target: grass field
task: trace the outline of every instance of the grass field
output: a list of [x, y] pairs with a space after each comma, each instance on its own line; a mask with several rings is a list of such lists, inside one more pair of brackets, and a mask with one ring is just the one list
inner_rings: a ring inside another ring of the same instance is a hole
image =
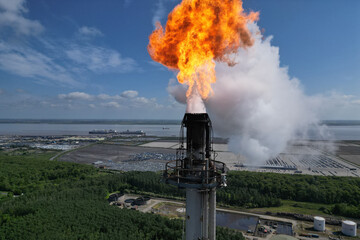
[[61, 151], [55, 150], [37, 149], [25, 147], [21, 147], [23, 148], [18, 148], [8, 149], [0, 151], [0, 158], [3, 158], [7, 156], [18, 156], [22, 158], [30, 157], [32, 158], [36, 157], [38, 159], [43, 160], [47, 160], [51, 157], [60, 152]]

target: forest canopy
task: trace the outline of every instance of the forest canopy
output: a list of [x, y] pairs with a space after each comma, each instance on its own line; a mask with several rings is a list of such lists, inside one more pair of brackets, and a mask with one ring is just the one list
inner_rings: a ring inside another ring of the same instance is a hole
[[[184, 199], [185, 191], [161, 182], [161, 173], [147, 172], [126, 172], [102, 171], [91, 166], [65, 162], [49, 161], [50, 153], [12, 156], [0, 152], [0, 211], [0, 239], [101, 239], [108, 238], [131, 239], [181, 239], [183, 224], [182, 220], [172, 220], [152, 214], [145, 214], [135, 211], [125, 210], [109, 205], [105, 197], [113, 192], [129, 192], [171, 198]], [[360, 179], [352, 177], [330, 177], [303, 175], [293, 175], [269, 173], [243, 172], [229, 171], [228, 176], [228, 187], [217, 190], [217, 198], [218, 204], [246, 208], [280, 206], [283, 200], [290, 200], [316, 203], [333, 204], [331, 209], [327, 209], [327, 213], [360, 218]], [[240, 232], [222, 228], [218, 231], [218, 239], [238, 239], [243, 237]]]

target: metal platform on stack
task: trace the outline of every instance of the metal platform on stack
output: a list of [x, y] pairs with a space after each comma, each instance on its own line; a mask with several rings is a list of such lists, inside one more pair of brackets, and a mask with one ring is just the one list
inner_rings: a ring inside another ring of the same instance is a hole
[[[177, 150], [176, 155], [176, 159], [167, 163], [165, 169], [163, 176], [165, 182], [177, 186], [177, 187], [186, 189], [186, 240], [201, 239], [207, 239], [214, 240], [216, 235], [216, 188], [226, 186], [226, 174], [227, 170], [226, 165], [222, 162], [215, 160], [217, 154], [213, 151], [212, 136], [212, 125], [208, 114], [204, 113], [194, 114], [186, 113], [182, 122], [180, 134], [180, 146]], [[186, 139], [186, 148], [184, 147]], [[186, 130], [186, 138], [185, 135], [185, 128]]]

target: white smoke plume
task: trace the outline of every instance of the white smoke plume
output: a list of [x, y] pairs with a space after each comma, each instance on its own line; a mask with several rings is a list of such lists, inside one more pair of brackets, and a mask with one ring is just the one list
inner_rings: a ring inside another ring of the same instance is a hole
[[[240, 153], [246, 157], [248, 162], [259, 163], [276, 156], [284, 150], [288, 142], [306, 133], [311, 126], [317, 125], [318, 119], [316, 115], [317, 109], [321, 104], [320, 98], [305, 96], [298, 80], [290, 78], [286, 67], [280, 67], [279, 47], [271, 46], [271, 37], [263, 38], [257, 25], [254, 23], [249, 25], [255, 41], [253, 46], [246, 49], [241, 49], [234, 57], [237, 64], [232, 67], [222, 63], [217, 63], [216, 68], [217, 82], [212, 85], [213, 93], [205, 102], [206, 108], [212, 120], [215, 133], [220, 136], [229, 138], [229, 150], [235, 153]], [[170, 82], [168, 90], [178, 101], [184, 103], [187, 87]], [[195, 102], [190, 98], [191, 107], [188, 102], [188, 108], [196, 109], [194, 105], [203, 103]]]
[[191, 94], [187, 100], [187, 107], [186, 112], [189, 113], [206, 113], [206, 111], [204, 103], [200, 95], [195, 88], [194, 93]]
[[167, 90], [179, 103], [186, 104], [186, 112], [189, 113], [206, 113], [205, 105], [201, 97], [198, 92], [196, 87], [194, 87], [192, 93], [187, 99], [186, 94], [188, 87], [186, 84], [180, 85], [176, 83], [178, 82], [174, 79], [171, 79], [168, 86]]

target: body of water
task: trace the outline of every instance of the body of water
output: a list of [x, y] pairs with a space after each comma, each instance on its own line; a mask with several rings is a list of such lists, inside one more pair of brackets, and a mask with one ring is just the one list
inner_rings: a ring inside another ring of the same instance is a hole
[[259, 219], [258, 217], [247, 215], [245, 215], [234, 213], [220, 211], [216, 211], [216, 225], [219, 226], [226, 227], [239, 230], [246, 231], [250, 230], [254, 232]]
[[36, 135], [40, 136], [55, 135], [88, 135], [90, 130], [111, 129], [120, 132], [128, 130], [133, 131], [139, 130], [143, 130], [148, 136], [179, 136], [180, 126], [178, 125], [146, 125], [142, 124], [138, 125], [131, 124], [127, 125], [121, 124], [59, 124], [37, 123], [0, 123], [0, 135], [17, 135], [32, 136]]
[[360, 140], [360, 127], [359, 125], [356, 125], [352, 126], [328, 126], [330, 132], [333, 136], [335, 140]]
[[[179, 136], [180, 129], [180, 125], [174, 124], [163, 124], [165, 125], [157, 124], [87, 124], [79, 123], [75, 124], [45, 123], [0, 123], [0, 135], [17, 135], [32, 136], [37, 135], [41, 136], [52, 135], [88, 135], [88, 132], [95, 129], [112, 129], [119, 132], [129, 130], [131, 131], [142, 130], [149, 136]], [[327, 137], [319, 137], [318, 134], [310, 133], [308, 139], [313, 140], [360, 140], [360, 125], [329, 125], [327, 128]]]

